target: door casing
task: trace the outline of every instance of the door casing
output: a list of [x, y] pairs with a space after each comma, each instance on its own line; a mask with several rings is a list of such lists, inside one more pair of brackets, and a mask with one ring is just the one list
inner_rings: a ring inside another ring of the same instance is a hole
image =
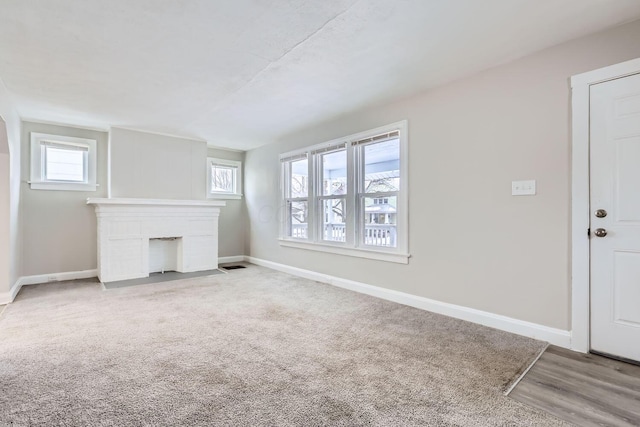
[[572, 258], [571, 273], [571, 288], [572, 292], [571, 303], [571, 349], [585, 353], [590, 350], [590, 248], [588, 232], [590, 225], [590, 201], [589, 182], [590, 178], [589, 155], [589, 148], [590, 130], [589, 123], [590, 101], [590, 86], [596, 84], [640, 73], [640, 58], [639, 58], [570, 77], [571, 78], [572, 126], [572, 203], [571, 252]]

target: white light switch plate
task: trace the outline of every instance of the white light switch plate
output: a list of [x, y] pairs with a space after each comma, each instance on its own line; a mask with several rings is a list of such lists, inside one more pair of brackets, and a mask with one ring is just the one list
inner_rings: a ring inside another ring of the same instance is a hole
[[516, 196], [529, 195], [536, 195], [536, 180], [525, 180], [523, 181], [512, 181], [512, 195]]

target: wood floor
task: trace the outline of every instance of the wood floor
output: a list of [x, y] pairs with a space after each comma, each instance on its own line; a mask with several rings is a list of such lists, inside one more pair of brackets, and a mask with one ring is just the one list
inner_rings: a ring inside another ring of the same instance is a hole
[[573, 423], [580, 427], [595, 426], [640, 426], [640, 366], [625, 363], [592, 354], [580, 354], [551, 345], [508, 396], [514, 399], [553, 414], [562, 419]]

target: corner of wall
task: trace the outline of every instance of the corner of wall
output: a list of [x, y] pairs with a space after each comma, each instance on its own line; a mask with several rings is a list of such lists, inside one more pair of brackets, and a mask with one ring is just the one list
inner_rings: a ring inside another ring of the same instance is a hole
[[1, 78], [0, 79], [0, 113], [6, 125], [6, 134], [8, 145], [9, 164], [8, 189], [8, 219], [9, 237], [6, 248], [0, 249], [0, 254], [8, 260], [8, 271], [1, 281], [7, 283], [0, 292], [9, 292], [17, 281], [22, 269], [22, 236], [20, 187], [21, 177], [21, 123], [20, 118], [13, 104], [12, 97]]

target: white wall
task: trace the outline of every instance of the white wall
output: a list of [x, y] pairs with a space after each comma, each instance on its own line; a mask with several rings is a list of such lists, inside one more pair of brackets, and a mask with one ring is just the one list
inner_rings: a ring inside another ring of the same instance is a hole
[[2, 295], [8, 293], [10, 289], [16, 282], [20, 274], [22, 261], [21, 254], [20, 175], [20, 159], [21, 155], [20, 142], [21, 129], [19, 116], [13, 106], [9, 93], [0, 79], [0, 115], [5, 123], [6, 132], [3, 136], [7, 138], [2, 144], [0, 174], [1, 197], [0, 202], [0, 223], [3, 228], [0, 246], [0, 298], [7, 298]]
[[[22, 122], [22, 219], [26, 225], [22, 237], [24, 260], [19, 275], [26, 276], [89, 270], [97, 268], [97, 250], [96, 219], [93, 207], [86, 205], [87, 197], [107, 197], [108, 158], [108, 143], [111, 138], [111, 163], [112, 197], [194, 199], [204, 199], [206, 194], [206, 167], [207, 145], [203, 142], [114, 128], [110, 136], [105, 132], [70, 127], [28, 122]], [[32, 190], [28, 184], [30, 169], [30, 132], [38, 132], [94, 139], [98, 140], [98, 190], [94, 192]], [[228, 201], [228, 206], [223, 209], [220, 220], [220, 256], [244, 255], [246, 214], [243, 200]], [[243, 160], [244, 153], [221, 150], [210, 150], [211, 155], [236, 160]], [[3, 165], [0, 152], [0, 174]], [[0, 190], [0, 206], [3, 195]]]
[[[22, 218], [25, 224], [23, 232], [23, 261], [22, 276], [89, 270], [97, 268], [97, 241], [95, 212], [93, 207], [86, 205], [86, 198], [91, 197], [106, 197], [107, 171], [107, 152], [108, 134], [104, 132], [54, 125], [26, 122], [22, 122]], [[30, 136], [31, 132], [95, 139], [97, 143], [97, 191], [68, 191], [32, 190], [27, 182], [30, 176]]]
[[[219, 220], [219, 257], [225, 257], [243, 255], [245, 254], [245, 246], [247, 226], [247, 220], [245, 198], [238, 200], [225, 200], [226, 206], [221, 208]], [[208, 147], [208, 157], [230, 160], [244, 161], [244, 152], [219, 149]], [[240, 191], [244, 192], [242, 188]]]
[[10, 155], [6, 124], [4, 120], [0, 117], [0, 294], [8, 291], [12, 285], [10, 277], [11, 265], [10, 255], [11, 251], [10, 241], [11, 229], [10, 204], [11, 199], [10, 190]]
[[[557, 46], [454, 83], [390, 104], [354, 113], [289, 136], [276, 143], [246, 153], [245, 175], [246, 201], [250, 224], [249, 254], [255, 257], [515, 318], [565, 330], [570, 328], [570, 76], [640, 56], [640, 20], [633, 23]], [[409, 120], [410, 230], [410, 264], [403, 265], [282, 247], [277, 243], [279, 220], [279, 153], [395, 122], [404, 119]], [[538, 195], [534, 197], [511, 197], [511, 180], [537, 179]]]
[[[212, 157], [244, 161], [244, 152], [208, 148], [206, 142], [112, 127], [110, 136], [111, 166], [111, 197], [171, 199], [206, 199], [206, 157]], [[245, 230], [247, 222], [244, 199], [224, 201], [228, 204], [221, 209], [219, 224], [219, 257], [245, 255]]]
[[110, 135], [111, 181], [111, 197], [145, 198], [154, 199], [204, 199], [206, 195], [206, 165], [207, 147], [206, 142], [117, 128], [112, 128]]

